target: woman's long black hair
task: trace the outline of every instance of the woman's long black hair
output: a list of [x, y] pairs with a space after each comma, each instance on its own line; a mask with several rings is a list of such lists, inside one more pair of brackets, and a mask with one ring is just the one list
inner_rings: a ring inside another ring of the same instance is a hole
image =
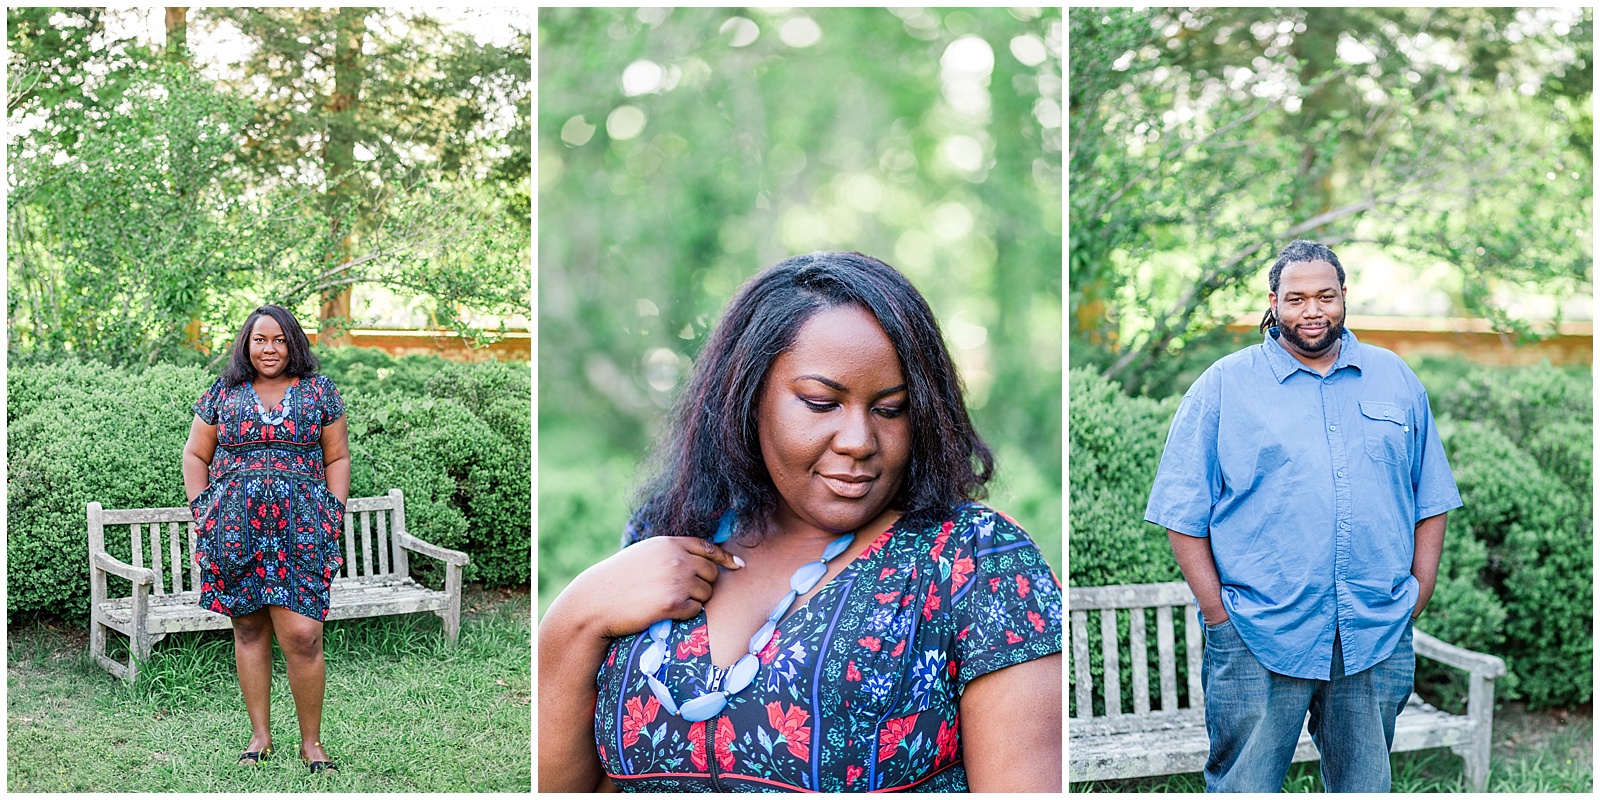
[[284, 333], [287, 345], [284, 374], [291, 377], [304, 378], [313, 375], [320, 367], [318, 360], [312, 352], [309, 340], [292, 313], [280, 306], [270, 304], [259, 307], [249, 315], [234, 341], [230, 359], [222, 374], [224, 386], [235, 386], [255, 379], [256, 372], [250, 359], [250, 336], [257, 321], [263, 316], [271, 316], [279, 325]]
[[698, 357], [686, 387], [655, 450], [654, 475], [641, 490], [639, 507], [624, 538], [626, 543], [653, 535], [711, 536], [723, 511], [738, 507], [742, 530], [765, 530], [779, 497], [766, 469], [759, 444], [758, 409], [771, 363], [793, 343], [800, 327], [818, 311], [854, 304], [872, 313], [895, 348], [907, 386], [912, 445], [906, 473], [892, 505], [909, 518], [938, 516], [964, 501], [982, 498], [993, 471], [993, 456], [970, 422], [960, 380], [931, 309], [910, 282], [890, 265], [857, 252], [825, 252], [792, 257], [757, 274], [741, 287]]

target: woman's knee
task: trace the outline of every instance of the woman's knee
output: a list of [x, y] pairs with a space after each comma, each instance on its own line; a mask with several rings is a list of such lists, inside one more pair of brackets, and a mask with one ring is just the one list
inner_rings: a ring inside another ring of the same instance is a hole
[[236, 644], [249, 646], [265, 643], [270, 644], [273, 632], [273, 627], [270, 616], [264, 613], [259, 612], [251, 614], [233, 618], [232, 625]]
[[287, 630], [280, 626], [276, 632], [278, 644], [287, 658], [300, 659], [307, 659], [321, 657], [323, 649], [322, 631], [320, 626], [310, 627], [298, 627]]

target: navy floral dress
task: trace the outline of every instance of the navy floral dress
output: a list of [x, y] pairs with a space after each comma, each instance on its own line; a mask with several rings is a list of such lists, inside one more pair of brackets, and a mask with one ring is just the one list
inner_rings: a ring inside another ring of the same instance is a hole
[[344, 416], [344, 404], [330, 378], [315, 375], [293, 382], [278, 405], [266, 411], [250, 383], [226, 387], [219, 378], [194, 405], [194, 411], [205, 423], [217, 425], [217, 445], [209, 471], [209, 486], [190, 504], [199, 529], [195, 559], [202, 569], [201, 607], [230, 616], [249, 614], [267, 605], [278, 605], [321, 622], [327, 616], [331, 578], [343, 562], [339, 544], [345, 505], [327, 490], [320, 437], [323, 426]]
[[[634, 635], [615, 640], [599, 673], [594, 734], [603, 768], [622, 791], [967, 791], [958, 714], [963, 686], [980, 675], [1061, 651], [1062, 597], [1055, 577], [1029, 536], [1005, 515], [976, 503], [961, 506], [943, 523], [897, 523], [784, 620], [759, 657], [761, 664], [753, 682], [712, 719], [691, 724], [661, 708], [637, 666], [649, 637]], [[705, 612], [672, 627], [666, 681], [679, 704], [706, 692], [719, 671], [710, 661]]]

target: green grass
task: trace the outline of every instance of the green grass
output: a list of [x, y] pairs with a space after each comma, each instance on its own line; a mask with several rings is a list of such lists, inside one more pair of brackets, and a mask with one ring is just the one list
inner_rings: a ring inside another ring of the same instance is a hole
[[[1489, 793], [1590, 792], [1593, 786], [1592, 719], [1587, 707], [1580, 713], [1527, 712], [1518, 704], [1503, 704], [1495, 714]], [[1392, 755], [1392, 792], [1467, 792], [1462, 759], [1446, 747]], [[1154, 793], [1205, 792], [1202, 774], [1191, 773], [1129, 780], [1075, 783], [1069, 787], [1072, 792], [1143, 792]], [[1303, 793], [1324, 791], [1317, 761], [1292, 764], [1282, 791]]]
[[158, 644], [132, 687], [112, 678], [87, 658], [87, 630], [36, 625], [13, 627], [8, 634], [8, 791], [292, 792], [297, 791], [404, 792], [526, 792], [531, 789], [530, 680], [530, 597], [526, 589], [482, 591], [467, 587], [459, 645], [453, 648], [444, 640], [440, 618], [430, 614], [328, 623], [324, 633], [328, 676], [322, 738], [328, 753], [342, 767], [338, 774], [311, 776], [297, 759], [298, 729], [281, 653], [274, 666], [271, 731], [277, 754], [254, 769], [235, 766], [251, 734], [234, 673], [231, 633], [176, 634]]

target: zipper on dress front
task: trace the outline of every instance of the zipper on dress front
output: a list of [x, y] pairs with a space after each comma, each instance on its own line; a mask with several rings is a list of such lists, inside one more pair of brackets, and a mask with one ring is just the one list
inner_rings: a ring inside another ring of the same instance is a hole
[[[705, 722], [704, 739], [707, 750], [707, 760], [712, 788], [716, 792], [725, 792], [726, 790], [718, 781], [718, 768], [719, 762], [715, 740], [718, 722], [727, 709], [725, 705], [723, 709]], [[718, 692], [728, 671], [711, 664], [711, 678], [708, 684], [708, 692]]]

